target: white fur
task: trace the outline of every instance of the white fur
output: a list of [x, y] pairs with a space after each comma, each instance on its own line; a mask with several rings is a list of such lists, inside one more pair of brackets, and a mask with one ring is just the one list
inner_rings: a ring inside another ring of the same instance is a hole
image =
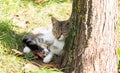
[[51, 33], [53, 32], [48, 32], [44, 33], [44, 34], [37, 37], [38, 38], [42, 38], [44, 43], [48, 44], [52, 44], [53, 43], [55, 38], [53, 34]]
[[[49, 50], [50, 48], [50, 50], [49, 54], [46, 55], [43, 60], [44, 63], [48, 63], [53, 59], [51, 58], [55, 55], [53, 54], [60, 55], [63, 49], [64, 45], [64, 39], [63, 41], [64, 37], [62, 34], [61, 36], [58, 40], [55, 38], [52, 32], [52, 27], [50, 27], [47, 29], [42, 27], [37, 29], [33, 31], [32, 32], [32, 33], [36, 33], [37, 31], [37, 34], [41, 33], [44, 35], [39, 35], [35, 38], [38, 39], [36, 38], [43, 39], [43, 43], [51, 45], [48, 47]], [[23, 51], [23, 52], [30, 52], [30, 49], [27, 47], [25, 47]], [[43, 48], [45, 48], [45, 52], [48, 52], [47, 48], [46, 49], [43, 45]], [[38, 33], [38, 31], [39, 31], [39, 32]], [[28, 50], [29, 51], [27, 51], [27, 50]]]
[[[50, 51], [49, 54], [44, 57], [43, 61], [44, 63], [48, 63], [53, 59], [51, 58], [55, 55], [53, 54], [60, 55], [62, 54], [62, 52], [64, 45], [64, 40], [61, 40], [65, 37], [63, 36], [62, 35], [60, 40], [58, 40], [56, 39], [53, 34], [52, 31], [47, 31], [49, 32], [44, 32], [43, 35], [38, 36], [37, 38], [42, 38], [44, 42], [44, 43], [49, 44], [47, 43], [51, 44], [50, 47], [47, 48], [51, 50]], [[43, 48], [45, 48], [44, 45]], [[41, 44], [41, 46], [42, 46], [42, 45]]]
[[62, 52], [64, 45], [64, 41], [58, 41], [56, 38], [53, 44], [53, 45], [50, 46], [50, 51], [53, 53], [57, 55], [60, 55]]
[[62, 34], [58, 40], [62, 41], [62, 40], [66, 39], [65, 38]]
[[49, 52], [49, 49], [48, 51], [47, 46], [41, 45], [41, 46], [44, 50], [45, 53], [44, 54], [45, 57]]
[[26, 46], [23, 50], [23, 53], [27, 53], [31, 52], [31, 49], [30, 48]]
[[43, 60], [44, 63], [48, 63], [53, 59], [51, 58], [55, 55], [53, 54], [60, 55], [61, 55], [64, 45], [64, 41], [59, 41], [56, 39], [55, 39], [53, 44], [49, 47], [50, 51], [50, 52]]
[[36, 34], [41, 34], [43, 35], [39, 35], [35, 38], [37, 39], [38, 38], [43, 39], [43, 42], [46, 43], [46, 41], [48, 45], [48, 43], [51, 44], [53, 43], [55, 38], [53, 34], [52, 33], [52, 28], [53, 28], [51, 24], [49, 27], [41, 27], [36, 29], [32, 31], [33, 34], [38, 33]]
[[48, 63], [52, 60], [53, 54], [51, 51], [43, 60], [44, 63]]

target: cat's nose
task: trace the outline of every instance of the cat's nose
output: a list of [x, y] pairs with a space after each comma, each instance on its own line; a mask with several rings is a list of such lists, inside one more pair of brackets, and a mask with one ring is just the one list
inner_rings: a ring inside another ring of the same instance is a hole
[[56, 38], [59, 39], [61, 37], [59, 36]]
[[62, 35], [57, 39], [60, 40], [64, 40], [65, 37]]

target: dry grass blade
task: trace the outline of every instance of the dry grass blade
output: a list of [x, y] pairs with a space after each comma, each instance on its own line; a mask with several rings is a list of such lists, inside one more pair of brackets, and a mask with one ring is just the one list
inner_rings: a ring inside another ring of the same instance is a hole
[[21, 52], [15, 49], [11, 49], [11, 53], [14, 53], [19, 56], [23, 56], [24, 55], [23, 52]]

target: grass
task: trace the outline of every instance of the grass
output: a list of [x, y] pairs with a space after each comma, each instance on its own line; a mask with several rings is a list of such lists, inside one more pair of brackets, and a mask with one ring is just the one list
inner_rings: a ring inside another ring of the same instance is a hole
[[[47, 2], [43, 3], [37, 3], [32, 0], [0, 0], [0, 73], [62, 73], [61, 71], [55, 68], [43, 68], [45, 67], [38, 69], [40, 70], [34, 70], [24, 69], [24, 66], [28, 63], [32, 64], [34, 62], [23, 58], [24, 57], [18, 57], [16, 54], [12, 53], [11, 54], [11, 49], [14, 49], [22, 51], [23, 47], [24, 47], [21, 41], [23, 36], [27, 33], [33, 29], [37, 27], [43, 26], [47, 26], [47, 25], [51, 24], [51, 19], [50, 21], [51, 16], [53, 16], [60, 20], [64, 20], [69, 18], [71, 11], [71, 1], [69, 0], [48, 0]], [[118, 54], [120, 57], [120, 49], [118, 49]], [[118, 25], [120, 28], [120, 23], [119, 21]], [[120, 17], [119, 20], [120, 22]]]
[[117, 49], [118, 55], [118, 73], [120, 73], [120, 16], [118, 19], [118, 31], [117, 29], [118, 37], [118, 51]]
[[57, 17], [56, 18], [61, 20], [68, 19], [70, 15], [71, 11], [71, 1], [69, 0], [48, 0], [47, 2], [43, 3], [37, 3], [32, 0], [0, 0], [0, 73], [63, 73], [57, 69], [42, 68], [38, 70], [28, 70], [24, 69], [25, 64], [30, 63], [32, 64], [33, 62], [23, 58], [24, 57], [18, 57], [16, 54], [12, 53], [11, 54], [11, 49], [15, 49], [21, 51], [22, 51], [23, 47], [24, 47], [21, 41], [23, 36], [24, 35], [33, 29], [37, 27], [43, 26], [47, 26], [47, 25], [51, 24], [51, 16]]
[[55, 68], [51, 69], [53, 68], [41, 68], [40, 70], [34, 71], [36, 70], [30, 72], [37, 73], [63, 73], [61, 71]]

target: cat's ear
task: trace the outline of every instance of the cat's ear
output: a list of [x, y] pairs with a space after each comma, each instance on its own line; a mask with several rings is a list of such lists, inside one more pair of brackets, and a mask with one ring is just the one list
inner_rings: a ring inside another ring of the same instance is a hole
[[57, 23], [59, 23], [59, 22], [56, 18], [52, 17], [51, 16], [51, 20], [53, 25]]

